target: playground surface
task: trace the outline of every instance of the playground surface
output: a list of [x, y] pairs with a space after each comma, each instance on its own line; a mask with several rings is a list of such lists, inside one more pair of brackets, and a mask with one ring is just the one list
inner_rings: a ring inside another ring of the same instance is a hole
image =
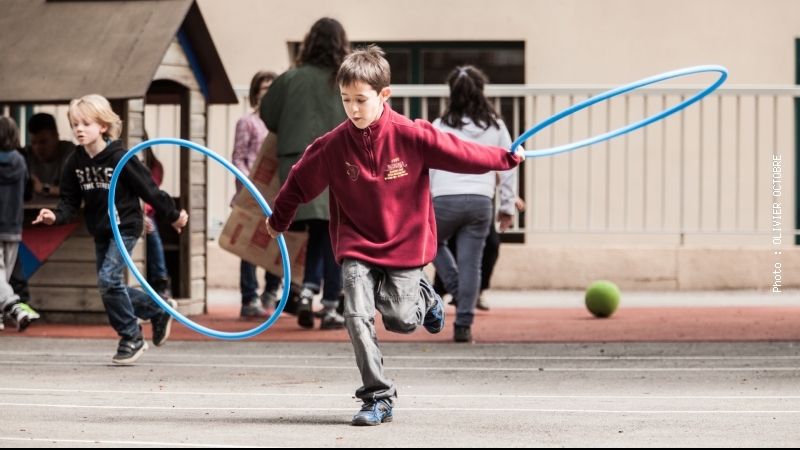
[[[800, 439], [800, 336], [796, 332], [800, 311], [795, 296], [771, 297], [758, 293], [646, 294], [632, 299], [609, 320], [592, 319], [570, 292], [519, 296], [509, 293], [492, 298], [494, 309], [477, 317], [476, 344], [452, 344], [450, 327], [434, 337], [421, 330], [410, 337], [380, 334], [387, 372], [399, 389], [394, 422], [368, 429], [351, 427], [348, 422], [360, 406], [353, 394], [360, 380], [346, 332], [298, 331], [292, 317], [282, 317], [274, 327], [253, 340], [234, 342], [205, 339], [177, 325], [167, 346], [149, 349], [136, 365], [123, 367], [109, 363], [117, 342], [108, 327], [37, 324], [21, 335], [10, 329], [0, 333], [0, 370], [5, 375], [0, 395], [3, 417], [0, 446], [51, 447], [141, 446], [188, 447], [263, 446], [427, 446], [796, 446]], [[217, 301], [203, 321], [208, 325], [243, 329], [254, 325], [235, 320], [235, 302]]]
[[388, 375], [397, 383], [399, 393], [394, 422], [368, 429], [351, 427], [348, 422], [359, 406], [352, 394], [360, 380], [348, 343], [176, 342], [149, 350], [134, 367], [111, 366], [109, 353], [116, 341], [100, 339], [0, 339], [0, 362], [5, 382], [0, 391], [4, 415], [0, 446], [63, 447], [121, 446], [289, 446], [376, 446], [376, 442], [395, 446], [796, 446], [800, 439], [797, 421], [800, 416], [800, 345], [793, 343], [672, 343], [502, 344], [391, 343], [383, 345]]

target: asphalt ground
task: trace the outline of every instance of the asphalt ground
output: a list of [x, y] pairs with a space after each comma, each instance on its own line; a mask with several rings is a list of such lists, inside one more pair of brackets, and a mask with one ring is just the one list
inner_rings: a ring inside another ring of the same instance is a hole
[[0, 424], [0, 447], [191, 446], [355, 446], [371, 448], [401, 446], [605, 446], [799, 446], [800, 435], [800, 342], [554, 343], [524, 344], [382, 343], [387, 373], [399, 388], [394, 422], [371, 428], [353, 428], [348, 422], [360, 406], [352, 394], [361, 383], [349, 343], [172, 341], [162, 348], [152, 347], [134, 366], [122, 367], [109, 364], [117, 340], [32, 338], [0, 333]]

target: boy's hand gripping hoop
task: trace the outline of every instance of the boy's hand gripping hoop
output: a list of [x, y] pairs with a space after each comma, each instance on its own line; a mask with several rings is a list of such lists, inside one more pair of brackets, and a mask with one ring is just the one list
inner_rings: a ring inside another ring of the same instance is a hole
[[248, 178], [229, 162], [207, 148], [192, 142], [181, 139], [169, 138], [159, 138], [144, 142], [134, 147], [126, 153], [115, 168], [109, 187], [109, 194], [108, 201], [110, 222], [115, 240], [126, 263], [136, 278], [150, 296], [166, 311], [182, 324], [199, 333], [216, 338], [230, 340], [249, 338], [262, 332], [268, 328], [278, 319], [286, 304], [289, 295], [291, 282], [290, 269], [288, 252], [283, 236], [278, 237], [278, 241], [283, 264], [284, 287], [281, 298], [276, 310], [268, 320], [259, 326], [248, 331], [236, 332], [220, 332], [200, 325], [187, 318], [174, 309], [156, 293], [139, 271], [130, 256], [122, 241], [118, 225], [115, 219], [115, 194], [118, 181], [124, 165], [137, 153], [152, 145], [167, 144], [176, 145], [196, 150], [221, 164], [234, 174], [252, 194], [268, 217], [273, 213], [261, 194]]
[[599, 143], [638, 129], [678, 112], [697, 102], [711, 93], [724, 83], [728, 75], [727, 68], [717, 65], [703, 65], [676, 70], [651, 77], [616, 88], [586, 100], [570, 107], [536, 125], [518, 137], [510, 149], [516, 149], [535, 134], [550, 125], [574, 113], [597, 103], [647, 85], [682, 76], [708, 72], [716, 72], [721, 75], [714, 83], [699, 93], [668, 109], [634, 123], [606, 133], [576, 142], [551, 148], [524, 152], [526, 158], [532, 158], [549, 156], [569, 151]]

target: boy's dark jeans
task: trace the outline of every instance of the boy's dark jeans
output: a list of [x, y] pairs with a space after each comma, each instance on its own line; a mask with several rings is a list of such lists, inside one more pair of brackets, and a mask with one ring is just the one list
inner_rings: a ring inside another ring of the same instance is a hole
[[[240, 288], [242, 304], [246, 304], [254, 300], [259, 298], [258, 292], [258, 284], [256, 266], [244, 260], [241, 260], [240, 267]], [[279, 289], [282, 282], [282, 278], [269, 272], [265, 272], [265, 282], [266, 280], [265, 292], [276, 291]]]
[[329, 228], [330, 222], [326, 220], [314, 219], [294, 222], [293, 228], [308, 231], [309, 237], [307, 248], [303, 286], [308, 288], [315, 292], [319, 292], [322, 283], [323, 296], [321, 302], [324, 306], [335, 308], [339, 305], [339, 295], [342, 289], [342, 268], [337, 262], [332, 247]]
[[[111, 325], [121, 338], [131, 339], [140, 334], [140, 328], [137, 322], [137, 318], [148, 320], [164, 312], [145, 292], [126, 286], [123, 281], [126, 266], [116, 242], [112, 239], [101, 243], [95, 242], [96, 254], [96, 265], [98, 273], [98, 287]], [[128, 252], [132, 251], [138, 239], [137, 237], [123, 235], [122, 240]]]
[[156, 279], [169, 276], [165, 259], [163, 244], [155, 221], [149, 217], [145, 217], [145, 220], [149, 221], [155, 229], [152, 233], [146, 235], [147, 267], [147, 281], [152, 285]]

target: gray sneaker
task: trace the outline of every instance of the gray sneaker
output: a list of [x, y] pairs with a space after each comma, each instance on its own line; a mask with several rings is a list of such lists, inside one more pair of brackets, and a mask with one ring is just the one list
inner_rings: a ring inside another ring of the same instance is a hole
[[480, 295], [478, 299], [476, 307], [480, 310], [485, 311], [491, 310], [490, 309], [490, 307], [483, 295]]
[[240, 315], [240, 319], [245, 320], [258, 320], [267, 319], [271, 317], [271, 313], [264, 308], [262, 304], [260, 299], [256, 298], [243, 304], [241, 308]]
[[323, 313], [321, 317], [321, 323], [320, 330], [330, 330], [343, 329], [345, 325], [344, 324], [344, 317], [337, 312], [335, 308], [324, 308], [321, 312]]
[[312, 309], [312, 305], [314, 292], [307, 288], [304, 287], [299, 297], [298, 307], [297, 309], [298, 325], [303, 328], [310, 329], [314, 327], [314, 315]]
[[0, 312], [0, 331], [4, 330], [4, 316], [2, 312]]
[[16, 327], [18, 332], [22, 332], [30, 325], [31, 321], [30, 315], [27, 310], [22, 307], [20, 303], [16, 303], [6, 310], [6, 314], [12, 319]]
[[261, 300], [262, 304], [266, 311], [268, 311], [271, 315], [275, 310], [279, 302], [278, 295], [278, 291], [264, 291], [261, 296]]

